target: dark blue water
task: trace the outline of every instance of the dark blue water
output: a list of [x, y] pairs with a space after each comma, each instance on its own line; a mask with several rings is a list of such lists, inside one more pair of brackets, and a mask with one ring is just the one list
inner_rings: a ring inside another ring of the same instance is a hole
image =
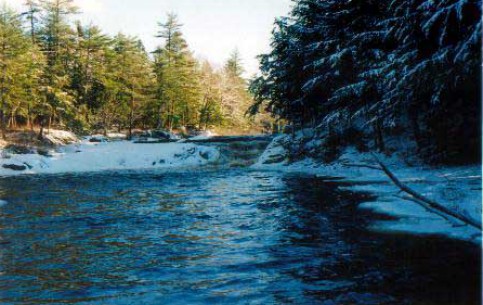
[[150, 172], [8, 178], [0, 180], [0, 196], [9, 202], [0, 208], [0, 304], [337, 304], [463, 304], [480, 304], [480, 248], [474, 245], [440, 238], [370, 233], [365, 226], [377, 216], [356, 209], [357, 203], [373, 199], [367, 194], [356, 194], [338, 189], [336, 184], [309, 177], [242, 170], [159, 173]]

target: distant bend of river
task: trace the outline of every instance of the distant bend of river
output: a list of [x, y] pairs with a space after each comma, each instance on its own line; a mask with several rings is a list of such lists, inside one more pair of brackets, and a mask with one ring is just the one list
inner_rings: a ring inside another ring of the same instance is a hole
[[374, 233], [366, 230], [366, 225], [379, 216], [356, 209], [357, 203], [371, 199], [370, 194], [354, 193], [338, 189], [336, 184], [309, 176], [255, 171], [243, 169], [179, 172], [127, 172], [49, 176], [32, 176], [0, 179], [0, 197], [8, 202], [0, 208], [0, 304], [291, 304], [368, 304], [465, 305], [480, 304], [480, 247], [464, 242], [434, 237]]

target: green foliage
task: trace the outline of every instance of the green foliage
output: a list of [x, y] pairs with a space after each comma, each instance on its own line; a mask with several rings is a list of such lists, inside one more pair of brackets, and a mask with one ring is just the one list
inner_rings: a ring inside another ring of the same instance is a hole
[[34, 103], [38, 102], [39, 80], [41, 69], [43, 68], [44, 58], [36, 46], [31, 44], [30, 40], [24, 35], [21, 29], [21, 22], [17, 14], [13, 11], [5, 7], [0, 10], [0, 116], [2, 131], [2, 136], [5, 136], [5, 130], [7, 126], [7, 118], [10, 118], [10, 124], [15, 126], [15, 115], [24, 107], [28, 109], [26, 116], [30, 117], [30, 111]]
[[245, 82], [241, 75], [243, 70], [237, 53], [228, 61], [225, 69], [216, 72], [209, 64], [195, 60], [181, 31], [182, 26], [174, 14], [169, 14], [165, 23], [159, 23], [160, 30], [157, 36], [163, 43], [150, 56], [139, 39], [121, 33], [113, 37], [107, 35], [98, 27], [70, 21], [79, 12], [73, 0], [25, 0], [26, 11], [19, 14], [7, 8], [3, 8], [0, 13], [0, 113], [3, 135], [8, 127], [17, 128], [17, 121], [33, 129], [35, 125], [43, 127], [65, 127], [80, 133], [107, 131], [116, 127], [119, 131], [127, 129], [131, 136], [135, 128], [165, 128], [170, 129], [188, 126], [199, 128], [237, 124], [243, 121], [233, 113], [244, 113], [249, 105], [250, 96], [246, 93]]

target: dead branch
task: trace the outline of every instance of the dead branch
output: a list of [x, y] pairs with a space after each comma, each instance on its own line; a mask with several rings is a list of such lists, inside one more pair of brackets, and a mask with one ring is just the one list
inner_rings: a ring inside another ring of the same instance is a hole
[[373, 154], [374, 159], [385, 173], [397, 187], [398, 187], [403, 191], [419, 201], [423, 202], [428, 205], [435, 210], [443, 213], [461, 221], [480, 230], [482, 229], [482, 225], [474, 220], [464, 215], [462, 215], [436, 202], [431, 200], [423, 195], [420, 194], [407, 186], [400, 181], [377, 156]]
[[395, 197], [400, 198], [407, 201], [411, 201], [416, 203], [422, 207], [426, 210], [431, 213], [433, 213], [443, 218], [449, 222], [454, 226], [461, 226], [461, 223], [457, 223], [456, 220], [441, 212], [432, 208], [427, 204], [426, 203], [415, 198], [411, 196], [403, 196], [395, 195]]

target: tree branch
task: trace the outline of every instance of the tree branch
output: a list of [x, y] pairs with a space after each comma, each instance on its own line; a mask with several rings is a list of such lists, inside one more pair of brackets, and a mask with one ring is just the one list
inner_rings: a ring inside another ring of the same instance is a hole
[[430, 207], [426, 203], [415, 198], [411, 196], [405, 196], [395, 195], [395, 197], [400, 198], [404, 200], [415, 202], [426, 210], [431, 213], [433, 213], [443, 218], [449, 222], [451, 222], [453, 226], [461, 226], [459, 222], [458, 224], [454, 219], [443, 213]]
[[469, 217], [460, 214], [418, 193], [401, 182], [388, 168], [385, 164], [384, 165], [374, 153], [373, 155], [374, 159], [385, 173], [397, 187], [399, 187], [401, 190], [410, 195], [416, 200], [415, 202], [421, 201], [422, 203], [426, 204], [433, 209], [440, 212], [450, 216], [463, 222], [480, 230], [482, 229], [482, 225]]

